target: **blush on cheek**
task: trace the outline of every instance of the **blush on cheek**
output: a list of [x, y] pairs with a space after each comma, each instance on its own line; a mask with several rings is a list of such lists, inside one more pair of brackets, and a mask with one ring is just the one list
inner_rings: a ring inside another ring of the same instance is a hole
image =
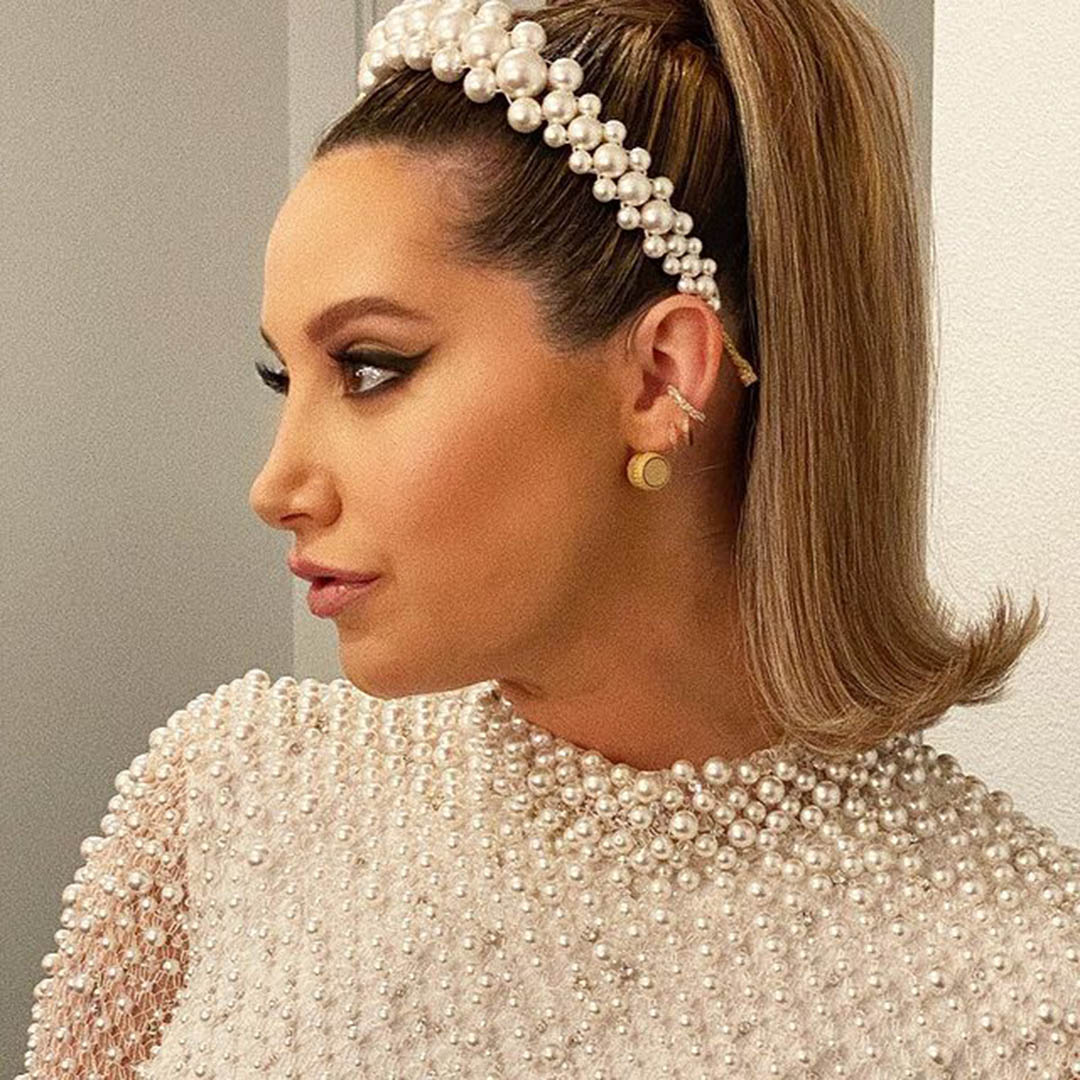
[[593, 530], [581, 515], [598, 515], [590, 485], [579, 482], [597, 443], [582, 426], [580, 413], [570, 414], [557, 386], [528, 385], [519, 371], [506, 370], [501, 381], [496, 373], [487, 384], [470, 378], [425, 394], [424, 415], [412, 414], [394, 451], [394, 484], [380, 515], [386, 520], [388, 549], [415, 623], [443, 640], [456, 638], [461, 649], [499, 649], [509, 639], [529, 637], [537, 622], [548, 624], [569, 586], [579, 587], [578, 529], [584, 524], [587, 538]]
[[473, 420], [434, 438], [426, 438], [400, 470], [390, 505], [381, 508], [389, 529], [385, 538], [398, 582], [408, 593], [410, 610], [442, 639], [460, 634], [464, 644], [485, 633], [483, 622], [505, 610], [533, 574], [537, 550], [544, 545], [544, 521], [534, 508], [528, 451], [488, 423]]

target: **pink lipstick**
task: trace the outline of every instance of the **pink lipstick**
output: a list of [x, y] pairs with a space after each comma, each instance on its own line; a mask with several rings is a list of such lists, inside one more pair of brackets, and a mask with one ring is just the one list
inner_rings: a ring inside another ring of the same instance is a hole
[[317, 578], [310, 587], [307, 599], [309, 609], [314, 616], [329, 618], [335, 616], [370, 593], [379, 579], [377, 577], [364, 581], [344, 581], [332, 578]]

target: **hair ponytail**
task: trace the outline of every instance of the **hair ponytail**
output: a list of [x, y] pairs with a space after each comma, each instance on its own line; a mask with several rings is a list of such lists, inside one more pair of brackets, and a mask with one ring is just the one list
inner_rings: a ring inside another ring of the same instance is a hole
[[1038, 600], [1022, 618], [999, 589], [988, 621], [961, 630], [927, 579], [927, 471], [935, 344], [931, 332], [930, 231], [923, 240], [913, 148], [911, 98], [901, 63], [881, 33], [848, 0], [703, 0], [735, 99], [747, 188], [749, 329], [761, 378], [737, 551], [744, 627], [753, 676], [779, 723], [801, 739], [827, 752], [870, 745], [891, 733], [920, 729], [952, 707], [998, 700], [1012, 665], [1041, 629]]

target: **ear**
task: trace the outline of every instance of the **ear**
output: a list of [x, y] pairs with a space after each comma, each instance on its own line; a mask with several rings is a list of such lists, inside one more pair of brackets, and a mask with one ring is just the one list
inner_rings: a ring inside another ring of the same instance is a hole
[[679, 294], [663, 298], [635, 317], [626, 334], [623, 354], [615, 359], [617, 387], [620, 398], [621, 429], [625, 443], [636, 451], [670, 451], [698, 421], [692, 419], [667, 392], [669, 384], [679, 390], [689, 404], [707, 415], [722, 365], [725, 341], [719, 316], [701, 297]]

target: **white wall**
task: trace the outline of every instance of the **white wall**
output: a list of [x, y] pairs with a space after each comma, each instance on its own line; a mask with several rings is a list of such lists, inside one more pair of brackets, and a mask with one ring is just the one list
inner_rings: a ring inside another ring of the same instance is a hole
[[1049, 602], [1051, 625], [1021, 662], [1009, 697], [1000, 704], [952, 712], [931, 740], [1013, 795], [1021, 809], [1058, 829], [1062, 841], [1080, 844], [1080, 728], [1076, 702], [1080, 631], [1080, 488], [1077, 478], [1080, 456], [1080, 186], [1080, 6], [1070, 0], [1042, 0], [1021, 4], [950, 0], [936, 4], [933, 115], [933, 197], [941, 294], [942, 364], [934, 494], [933, 558], [938, 581], [972, 616], [981, 614], [994, 584], [1013, 586], [1021, 603], [1034, 591]]

